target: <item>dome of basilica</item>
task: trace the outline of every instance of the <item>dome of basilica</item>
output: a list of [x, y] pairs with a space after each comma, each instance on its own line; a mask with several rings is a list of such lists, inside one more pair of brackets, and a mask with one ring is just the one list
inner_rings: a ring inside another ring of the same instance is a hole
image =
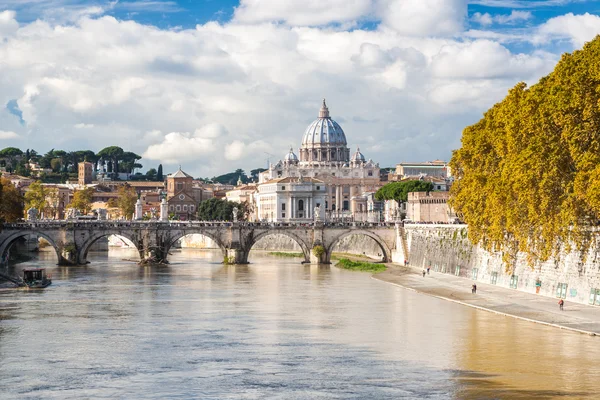
[[357, 163], [364, 163], [366, 160], [364, 156], [360, 151], [360, 148], [357, 148], [357, 150], [353, 155], [351, 159], [352, 162]]
[[289, 153], [285, 156], [284, 161], [287, 162], [296, 163], [299, 161], [297, 156], [294, 153], [292, 148], [291, 147]]
[[338, 123], [330, 118], [328, 109], [324, 98], [322, 106], [319, 112], [319, 118], [310, 124], [306, 130], [303, 137], [302, 143], [302, 147], [325, 146], [329, 145], [334, 146], [346, 146], [347, 142], [344, 132]]

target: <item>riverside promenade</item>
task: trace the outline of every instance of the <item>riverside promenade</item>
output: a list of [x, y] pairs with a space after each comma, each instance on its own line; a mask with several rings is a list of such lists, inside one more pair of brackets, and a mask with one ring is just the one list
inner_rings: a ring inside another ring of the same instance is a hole
[[[600, 306], [589, 306], [565, 301], [563, 312], [559, 310], [558, 299], [526, 293], [455, 276], [431, 271], [430, 275], [422, 276], [422, 269], [388, 264], [388, 270], [373, 276], [373, 278], [424, 294], [459, 303], [468, 306], [492, 312], [533, 322], [540, 323], [591, 335], [600, 335]], [[477, 294], [471, 294], [471, 286], [474, 282], [477, 286]]]

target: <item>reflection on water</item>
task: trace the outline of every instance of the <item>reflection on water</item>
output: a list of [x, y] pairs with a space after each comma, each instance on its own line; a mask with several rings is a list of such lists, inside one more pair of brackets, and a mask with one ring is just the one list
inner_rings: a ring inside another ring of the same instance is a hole
[[92, 263], [84, 267], [56, 267], [50, 262], [40, 262], [53, 273], [54, 285], [43, 291], [0, 291], [0, 392], [3, 398], [240, 398], [246, 399], [263, 398], [440, 398], [593, 398], [600, 389], [600, 373], [593, 367], [599, 355], [598, 339], [503, 317], [418, 294], [370, 279], [366, 274], [301, 264], [298, 260], [252, 255], [253, 264], [244, 266], [222, 266], [220, 252], [186, 250], [173, 255], [169, 267], [142, 267], [121, 260], [131, 257], [124, 253], [91, 255]]

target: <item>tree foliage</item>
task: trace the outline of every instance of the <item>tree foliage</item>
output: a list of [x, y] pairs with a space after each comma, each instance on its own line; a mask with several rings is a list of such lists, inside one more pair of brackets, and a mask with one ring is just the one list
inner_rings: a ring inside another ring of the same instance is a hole
[[73, 195], [73, 200], [70, 205], [71, 207], [79, 210], [83, 215], [87, 215], [91, 211], [92, 197], [95, 188], [90, 187], [75, 191]]
[[47, 206], [48, 205], [47, 198], [49, 191], [46, 187], [44, 187], [40, 181], [36, 181], [29, 186], [24, 196], [25, 202], [25, 208], [28, 209], [33, 208], [37, 209], [39, 213], [43, 213]]
[[433, 190], [433, 184], [429, 182], [417, 180], [407, 180], [409, 181], [393, 182], [389, 183], [380, 188], [375, 194], [375, 198], [380, 201], [387, 200], [395, 200], [399, 203], [407, 202], [409, 192], [428, 192]]
[[198, 208], [198, 219], [205, 221], [233, 221], [233, 209], [237, 207], [237, 218], [239, 222], [247, 219], [251, 211], [251, 207], [245, 202], [241, 203], [228, 201], [224, 199], [212, 198], [211, 199], [201, 202]]
[[135, 211], [135, 205], [138, 198], [137, 194], [134, 188], [128, 185], [123, 185], [118, 190], [118, 197], [116, 202], [116, 206], [120, 209], [122, 215], [127, 219], [131, 219]]
[[0, 180], [0, 222], [14, 222], [23, 217], [24, 213], [23, 208], [23, 198], [19, 192], [9, 180], [2, 177]]
[[531, 265], [557, 255], [564, 244], [569, 251], [573, 245], [583, 254], [596, 238], [591, 233], [590, 225], [595, 225], [600, 217], [600, 88], [600, 36], [579, 51], [564, 55], [552, 73], [530, 88], [521, 82], [510, 90], [508, 96], [485, 113], [483, 119], [463, 131], [462, 147], [454, 152], [450, 165], [457, 179], [452, 188], [450, 204], [469, 225], [469, 239], [491, 251], [501, 251], [508, 270], [513, 267], [518, 251], [526, 253]]

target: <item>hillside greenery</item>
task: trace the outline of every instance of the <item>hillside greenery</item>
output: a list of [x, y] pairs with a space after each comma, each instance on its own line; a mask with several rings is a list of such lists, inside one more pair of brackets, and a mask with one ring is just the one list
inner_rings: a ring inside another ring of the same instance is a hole
[[525, 83], [520, 83], [510, 90], [506, 98], [487, 111], [479, 122], [464, 129], [462, 136], [462, 147], [454, 152], [450, 164], [456, 180], [451, 190], [451, 205], [469, 226], [469, 239], [491, 251], [501, 251], [507, 270], [513, 270], [518, 251], [526, 253], [530, 266], [558, 255], [563, 245], [569, 250], [576, 248], [584, 256], [586, 250], [597, 239], [590, 228], [597, 225], [600, 217], [600, 68], [600, 36], [585, 45], [582, 50], [563, 55], [553, 72], [528, 89]]

